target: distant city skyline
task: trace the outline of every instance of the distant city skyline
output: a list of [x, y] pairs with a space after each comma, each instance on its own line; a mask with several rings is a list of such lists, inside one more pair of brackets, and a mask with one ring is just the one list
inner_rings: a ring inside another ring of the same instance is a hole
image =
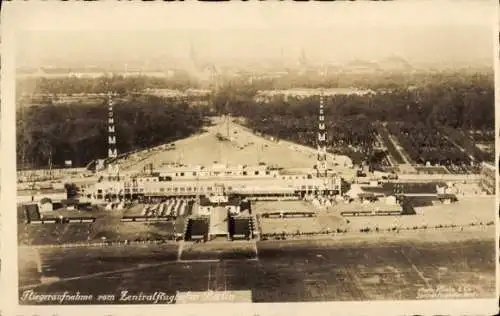
[[[203, 5], [192, 8], [204, 7], [205, 19], [195, 17], [201, 13], [196, 10], [184, 10], [179, 6], [171, 6], [178, 15], [160, 9], [147, 20], [140, 18], [143, 11], [134, 9], [138, 20], [132, 26], [127, 20], [121, 30], [106, 24], [113, 20], [121, 23], [118, 17], [127, 13], [126, 7], [112, 12], [117, 16], [112, 19], [101, 12], [89, 19], [92, 25], [81, 24], [85, 13], [97, 13], [93, 10], [85, 10], [72, 20], [62, 16], [64, 30], [56, 25], [54, 19], [34, 14], [18, 41], [17, 54], [17, 65], [30, 67], [67, 65], [84, 67], [93, 65], [101, 67], [111, 63], [124, 67], [153, 67], [186, 66], [193, 62], [192, 46], [199, 62], [234, 65], [284, 62], [288, 67], [298, 63], [303, 51], [310, 64], [344, 64], [354, 60], [374, 62], [393, 57], [401, 58], [414, 65], [429, 64], [485, 66], [493, 64], [495, 7], [488, 1], [477, 1], [474, 5], [460, 1], [456, 2], [442, 1], [417, 3], [411, 1], [400, 4], [366, 5], [318, 5], [299, 11], [303, 14], [299, 19], [297, 6], [284, 6], [281, 11], [272, 5], [264, 11], [264, 7], [249, 6], [255, 10], [245, 10], [246, 16], [240, 16], [244, 8], [239, 5], [227, 5], [222, 11]], [[216, 16], [225, 13], [231, 13], [228, 20], [221, 22]], [[157, 25], [151, 25], [151, 20], [156, 21]]]

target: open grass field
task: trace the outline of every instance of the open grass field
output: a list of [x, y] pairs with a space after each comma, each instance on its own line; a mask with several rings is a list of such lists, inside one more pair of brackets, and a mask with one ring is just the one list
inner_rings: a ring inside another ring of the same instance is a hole
[[301, 201], [256, 201], [252, 203], [252, 214], [260, 214], [272, 212], [281, 212], [279, 211], [288, 212], [316, 212], [317, 210], [311, 202]]
[[[456, 232], [424, 233], [427, 237], [416, 236], [410, 237], [367, 238], [310, 240], [262, 241], [257, 243], [258, 260], [176, 261], [179, 244], [167, 245], [151, 245], [133, 248], [127, 247], [80, 248], [69, 251], [46, 249], [40, 252], [42, 275], [47, 278], [60, 278], [57, 282], [47, 283], [32, 289], [38, 293], [52, 293], [65, 291], [97, 294], [116, 294], [125, 289], [132, 293], [161, 291], [173, 295], [178, 291], [235, 290], [252, 290], [252, 302], [268, 302], [415, 299], [423, 289], [442, 287], [459, 291], [465, 288], [477, 298], [494, 298], [495, 280], [494, 229], [490, 228], [492, 238], [478, 238], [478, 232]], [[40, 278], [33, 255], [30, 251], [20, 253], [20, 285], [26, 285]], [[224, 246], [207, 243], [207, 251], [220, 251]], [[20, 294], [27, 289], [21, 287]]]
[[91, 240], [99, 240], [104, 237], [109, 241], [122, 241], [127, 240], [131, 241], [140, 240], [165, 240], [172, 239], [174, 235], [174, 222], [153, 222], [149, 223], [139, 222], [127, 222], [123, 223], [117, 223], [115, 227], [107, 227], [106, 229], [98, 230], [92, 233]]
[[[59, 224], [20, 224], [18, 227], [18, 240], [20, 245], [35, 245], [66, 244], [109, 241], [108, 242], [148, 240], [168, 240], [173, 239], [175, 231], [179, 228], [176, 222], [130, 222], [111, 221], [104, 223], [81, 223]], [[183, 228], [177, 232], [182, 232]]]
[[[205, 133], [186, 138], [176, 142], [174, 150], [155, 149], [142, 159], [133, 164], [129, 161], [123, 163], [130, 167], [125, 170], [142, 170], [151, 163], [158, 167], [164, 164], [181, 162], [186, 165], [211, 165], [215, 162], [233, 165], [257, 165], [262, 162], [271, 165], [280, 166], [284, 168], [310, 168], [316, 164], [316, 154], [315, 149], [300, 146], [284, 141], [274, 142], [258, 136], [252, 133], [243, 127], [232, 122], [227, 129], [225, 122], [218, 122], [213, 126], [207, 127]], [[339, 172], [355, 174], [353, 170], [340, 165], [336, 168]], [[218, 132], [225, 137], [228, 129], [230, 141], [219, 141], [216, 136]], [[330, 164], [339, 163], [333, 155], [329, 155]]]
[[[93, 206], [91, 210], [75, 210], [59, 209], [43, 213], [45, 218], [56, 218], [62, 216], [68, 218], [93, 217], [98, 220], [107, 219], [115, 217], [117, 218], [121, 215], [116, 212], [112, 212], [108, 211], [101, 207]], [[17, 210], [17, 214], [18, 222], [20, 223], [25, 221], [26, 217], [24, 213], [24, 209], [22, 205], [18, 205]]]
[[345, 227], [344, 220], [338, 216], [316, 216], [318, 217], [286, 218], [281, 219], [279, 218], [260, 218], [259, 221], [262, 234], [280, 234], [284, 232], [286, 234], [294, 234], [298, 232], [305, 233], [314, 233], [330, 231], [334, 231], [338, 228]]
[[[143, 245], [134, 245], [106, 247], [68, 248], [46, 248], [38, 249], [20, 248], [19, 254], [20, 262], [19, 268], [27, 268], [32, 273], [41, 269], [44, 277], [53, 278], [65, 278], [96, 273], [116, 270], [124, 268], [138, 267], [145, 263], [152, 264], [167, 261], [172, 261], [177, 259], [177, 254], [178, 246], [175, 244]], [[21, 286], [31, 283], [25, 283], [19, 282]], [[29, 279], [34, 279], [32, 275]]]
[[402, 228], [418, 226], [423, 226], [434, 227], [437, 225], [447, 225], [466, 226], [472, 224], [484, 224], [494, 221], [495, 212], [494, 209], [495, 200], [494, 196], [489, 196], [485, 197], [467, 197], [459, 198], [459, 202], [452, 204], [443, 204], [436, 200], [430, 200], [426, 198], [420, 198], [415, 208], [417, 215], [399, 216], [382, 216], [360, 217], [349, 217], [349, 222], [348, 229], [355, 231], [366, 227], [384, 229], [395, 227]]
[[310, 233], [326, 231], [333, 231], [343, 226], [345, 223], [344, 219], [338, 214], [334, 214], [322, 211], [318, 211], [311, 202], [301, 201], [257, 201], [252, 204], [252, 214], [260, 215], [262, 214], [282, 211], [287, 213], [308, 212], [313, 212], [317, 215], [313, 217], [308, 217], [268, 218], [260, 216], [258, 218], [260, 230], [262, 234], [280, 234], [284, 232], [286, 234], [294, 234], [299, 231], [303, 233]]
[[395, 227], [401, 229], [413, 229], [413, 227], [434, 227], [438, 225], [450, 225], [463, 226], [485, 224], [494, 221], [494, 196], [482, 196], [480, 197], [460, 197], [458, 202], [453, 204], [443, 204], [434, 197], [412, 197], [411, 199], [416, 211], [417, 215], [387, 216], [357, 216], [345, 218], [340, 215], [346, 206], [342, 203], [335, 205], [325, 212], [315, 210], [311, 204], [302, 201], [284, 202], [257, 202], [252, 207], [252, 211], [257, 214], [279, 210], [288, 211], [313, 211], [317, 212], [317, 217], [293, 218], [267, 218], [259, 217], [259, 226], [262, 234], [294, 234], [298, 232], [307, 233], [326, 231], [334, 231], [338, 229], [345, 229], [353, 233], [365, 228], [385, 230]]
[[18, 226], [18, 240], [19, 244], [37, 245], [46, 244], [57, 244], [70, 243], [87, 242], [91, 234], [92, 224], [86, 223], [72, 223], [70, 224], [27, 224], [29, 225], [22, 224]]
[[257, 255], [256, 242], [252, 240], [250, 241], [235, 241], [231, 242], [223, 241], [213, 241], [205, 243], [185, 242], [180, 246], [182, 251], [181, 250], [180, 260], [220, 260], [243, 259], [255, 259]]
[[18, 219], [18, 243], [21, 245], [40, 245], [96, 242], [108, 241], [111, 242], [117, 241], [156, 240], [168, 240], [173, 239], [175, 233], [183, 233], [185, 221], [185, 216], [179, 216], [174, 220], [166, 222], [122, 222], [121, 220], [124, 215], [139, 215], [142, 210], [142, 205], [134, 205], [122, 211], [115, 210], [111, 211], [104, 210], [102, 207], [95, 207], [90, 211], [77, 211], [59, 210], [46, 213], [46, 217], [54, 217], [63, 216], [68, 218], [79, 217], [93, 217], [97, 220], [93, 223], [80, 223], [58, 224], [47, 223], [41, 224], [24, 224], [25, 217], [23, 207], [18, 207], [17, 211]]
[[123, 213], [118, 211], [106, 211], [101, 209], [97, 209], [92, 211], [63, 211], [51, 212], [53, 216], [57, 216], [61, 215], [69, 217], [77, 216], [91, 216], [96, 218], [95, 223], [84, 223], [52, 224], [48, 223], [40, 224], [24, 224], [24, 215], [20, 207], [18, 213], [19, 222], [18, 227], [18, 241], [20, 245], [39, 245], [58, 244], [79, 243], [109, 241], [122, 241], [126, 240], [133, 241], [137, 240], [172, 239], [175, 231], [182, 232], [184, 225], [184, 218], [178, 217], [175, 221], [165, 222], [121, 222]]

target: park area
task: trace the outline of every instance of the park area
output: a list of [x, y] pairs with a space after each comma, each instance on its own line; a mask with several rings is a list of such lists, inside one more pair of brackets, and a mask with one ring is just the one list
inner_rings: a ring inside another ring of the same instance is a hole
[[245, 240], [240, 240], [228, 242], [229, 241], [219, 241], [216, 240], [205, 243], [197, 242], [185, 242], [181, 244], [179, 252], [180, 261], [203, 260], [230, 260], [251, 259], [255, 259], [257, 255], [256, 243], [253, 239], [249, 241]]

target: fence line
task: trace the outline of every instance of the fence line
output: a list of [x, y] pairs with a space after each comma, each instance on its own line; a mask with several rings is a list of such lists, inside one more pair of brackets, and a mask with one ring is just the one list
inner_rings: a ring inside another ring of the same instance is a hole
[[[476, 223], [474, 222], [467, 225], [455, 225], [457, 224], [441, 225], [442, 224], [431, 226], [426, 225], [409, 227], [398, 227], [396, 226], [384, 229], [372, 228], [363, 228], [358, 230], [336, 229], [338, 230], [306, 233], [278, 233], [265, 233], [259, 232], [260, 239], [266, 240], [268, 238], [285, 238], [305, 236], [313, 236], [330, 235], [334, 236], [338, 235], [365, 233], [393, 232], [398, 233], [401, 231], [413, 231], [433, 229], [446, 230], [461, 230], [465, 227], [477, 227], [494, 225], [493, 221], [483, 223], [483, 222]], [[93, 242], [87, 242], [40, 245], [19, 245], [19, 248], [41, 249], [46, 248], [74, 248], [97, 247], [125, 246], [136, 245], [172, 244], [177, 244], [180, 240], [176, 235], [169, 239], [134, 240], [132, 240]]]

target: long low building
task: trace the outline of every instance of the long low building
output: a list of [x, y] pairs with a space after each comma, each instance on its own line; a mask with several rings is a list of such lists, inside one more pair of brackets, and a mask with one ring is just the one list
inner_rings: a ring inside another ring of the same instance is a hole
[[201, 166], [185, 166], [172, 168], [168, 168], [154, 173], [151, 169], [149, 174], [140, 175], [137, 177], [137, 181], [154, 181], [157, 177], [159, 181], [166, 180], [177, 180], [196, 179], [200, 180], [214, 178], [255, 178], [259, 179], [266, 178], [276, 178], [280, 175], [279, 170], [268, 167], [264, 165], [256, 166], [246, 166], [241, 165], [232, 167], [220, 164], [215, 164], [208, 168]]
[[[225, 195], [230, 194], [248, 197], [279, 197], [302, 196], [319, 194], [334, 195], [341, 195], [341, 178], [332, 175], [325, 178], [318, 177], [311, 173], [307, 174], [281, 175], [278, 170], [269, 170], [264, 167], [260, 168], [237, 169], [240, 173], [236, 174], [228, 173], [219, 167], [215, 169], [220, 173], [214, 177], [212, 168], [206, 175], [193, 175], [192, 171], [188, 172], [186, 168], [175, 169], [168, 172], [160, 172], [143, 175], [121, 177], [118, 181], [104, 178], [84, 193], [88, 196], [98, 200], [119, 198], [132, 199], [142, 196], [149, 197], [165, 197], [174, 196], [194, 197], [200, 195]], [[243, 175], [244, 170], [252, 170], [252, 174]]]

